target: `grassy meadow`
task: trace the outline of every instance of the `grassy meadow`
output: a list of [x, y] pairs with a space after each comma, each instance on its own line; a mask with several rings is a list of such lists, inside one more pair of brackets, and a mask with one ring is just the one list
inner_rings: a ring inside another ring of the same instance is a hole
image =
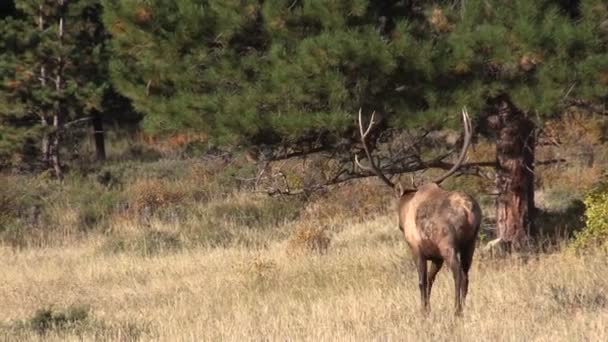
[[[539, 226], [544, 234], [539, 248], [506, 256], [476, 251], [464, 318], [453, 318], [453, 280], [446, 268], [439, 273], [431, 298], [432, 313], [421, 318], [416, 270], [397, 226], [392, 195], [375, 178], [354, 182], [309, 197], [297, 196], [272, 197], [253, 191], [239, 180], [254, 176], [257, 169], [238, 154], [228, 163], [185, 155], [167, 155], [166, 151], [127, 144], [110, 147], [110, 160], [102, 166], [85, 163], [73, 168], [62, 185], [45, 175], [3, 175], [0, 179], [0, 308], [0, 340], [69, 341], [73, 340], [130, 341], [302, 340], [309, 341], [362, 340], [417, 341], [608, 341], [608, 258], [599, 252], [575, 253], [568, 245], [573, 229], [581, 229], [582, 215], [575, 205], [608, 165], [605, 146], [588, 134], [595, 155], [593, 163], [584, 163], [580, 136], [572, 135], [577, 142], [566, 149], [541, 146], [538, 159], [567, 158], [570, 162], [537, 167]], [[452, 178], [446, 186], [468, 190], [478, 198], [486, 215], [480, 245], [492, 237], [493, 198], [491, 181], [473, 177]], [[300, 162], [284, 165], [289, 182], [305, 182], [305, 167]], [[472, 160], [487, 158], [492, 148], [479, 143], [471, 151]]]
[[[453, 319], [453, 288], [451, 275], [444, 270], [439, 274], [432, 297], [432, 313], [425, 319], [420, 317], [416, 272], [407, 255], [404, 244], [395, 231], [393, 219], [383, 216], [361, 223], [354, 223], [334, 236], [331, 247], [325, 254], [293, 252], [288, 243], [278, 241], [261, 250], [240, 247], [188, 250], [146, 257], [129, 254], [99, 254], [100, 241], [91, 241], [76, 247], [35, 249], [19, 252], [3, 249], [0, 255], [3, 265], [3, 280], [0, 284], [0, 299], [2, 303], [0, 337], [5, 340], [95, 340], [124, 341], [147, 340], [183, 341], [222, 340], [395, 340], [570, 341], [605, 341], [608, 337], [608, 282], [608, 264], [604, 258], [558, 254], [503, 259], [477, 258], [471, 273], [471, 286], [464, 319]], [[55, 317], [71, 310], [84, 310], [87, 314], [81, 319], [44, 328], [37, 321], [41, 307], [49, 309]]]

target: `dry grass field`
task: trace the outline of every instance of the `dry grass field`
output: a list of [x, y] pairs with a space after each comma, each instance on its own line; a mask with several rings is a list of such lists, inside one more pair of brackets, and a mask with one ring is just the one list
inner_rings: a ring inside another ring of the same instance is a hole
[[[0, 341], [340, 341], [344, 340], [405, 341], [608, 341], [608, 255], [601, 252], [574, 253], [569, 240], [583, 222], [580, 200], [608, 168], [608, 150], [597, 134], [573, 134], [564, 146], [543, 146], [536, 151], [539, 160], [566, 158], [568, 162], [537, 167], [536, 205], [542, 210], [536, 223], [552, 245], [541, 252], [497, 257], [476, 251], [464, 318], [453, 318], [453, 279], [445, 268], [439, 273], [431, 298], [432, 313], [421, 318], [416, 270], [397, 226], [392, 195], [374, 179], [348, 184], [308, 198], [295, 196], [275, 197], [253, 193], [237, 180], [255, 176], [257, 169], [237, 158], [230, 164], [204, 162], [196, 158], [170, 158], [139, 148], [129, 154], [113, 153], [113, 159], [98, 168], [75, 169], [61, 185], [45, 175], [0, 175]], [[484, 210], [482, 243], [492, 237], [493, 182], [473, 177], [460, 177], [447, 181], [447, 187], [465, 189], [478, 199]], [[298, 161], [283, 168], [294, 187], [307, 181], [305, 172], [319, 167]], [[489, 144], [476, 144], [471, 151], [471, 160], [485, 160], [494, 152]], [[579, 144], [580, 136], [591, 139], [585, 146]], [[556, 131], [572, 131], [557, 125]]]
[[[331, 245], [324, 252], [314, 249], [299, 249], [289, 241], [275, 241], [262, 248], [248, 248], [241, 246], [187, 250], [145, 257], [129, 253], [110, 254], [101, 252], [102, 239], [93, 239], [76, 246], [18, 250], [4, 248], [0, 250], [2, 273], [0, 284], [0, 339], [8, 341], [22, 340], [197, 341], [236, 340], [290, 340], [331, 341], [339, 340], [442, 341], [608, 341], [608, 260], [605, 256], [578, 256], [565, 252], [541, 255], [515, 255], [505, 258], [477, 255], [471, 274], [471, 287], [464, 318], [453, 319], [453, 289], [451, 276], [445, 269], [440, 272], [431, 300], [432, 312], [428, 318], [419, 317], [419, 300], [415, 269], [391, 216], [380, 216], [365, 222], [340, 225], [345, 228], [330, 231]], [[37, 310], [48, 308], [46, 314]]]

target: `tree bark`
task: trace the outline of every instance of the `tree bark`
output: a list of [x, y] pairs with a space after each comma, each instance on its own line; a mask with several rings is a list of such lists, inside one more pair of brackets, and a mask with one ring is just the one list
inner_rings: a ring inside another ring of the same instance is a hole
[[62, 116], [59, 110], [54, 117], [54, 127], [55, 131], [53, 132], [50, 147], [50, 153], [52, 165], [55, 172], [55, 176], [59, 179], [63, 179], [63, 170], [61, 164], [60, 157], [60, 153], [61, 133], [60, 128], [62, 123], [60, 122]]
[[93, 128], [93, 133], [95, 145], [95, 150], [96, 160], [100, 161], [104, 161], [106, 159], [105, 142], [105, 137], [103, 127], [103, 122], [101, 114], [96, 111], [93, 114], [92, 124]]
[[[60, 155], [61, 137], [63, 129], [63, 125], [65, 106], [65, 102], [61, 97], [63, 90], [64, 83], [63, 76], [64, 60], [61, 54], [57, 57], [58, 64], [55, 82], [55, 88], [58, 98], [53, 118], [54, 131], [52, 135], [51, 150], [51, 160], [57, 179], [63, 179], [63, 172], [60, 159]], [[59, 13], [60, 13], [58, 25], [59, 25], [58, 31], [59, 47], [63, 46], [65, 14], [65, 0], [59, 0]]]
[[42, 167], [46, 169], [49, 167], [50, 157], [50, 138], [48, 130], [48, 123], [46, 117], [43, 116], [41, 119], [41, 123], [43, 127], [41, 142], [41, 155]]
[[[46, 116], [46, 113], [41, 113], [41, 124], [43, 127], [43, 131], [41, 140], [41, 158], [42, 164], [45, 169], [49, 167], [50, 163], [50, 138], [48, 130], [49, 123]], [[42, 88], [46, 88], [47, 84], [46, 83], [47, 74], [46, 71], [46, 67], [44, 64], [40, 66], [40, 80]], [[40, 4], [39, 8], [38, 27], [41, 32], [45, 30], [44, 22], [43, 8]]]
[[535, 209], [534, 200], [534, 167], [535, 125], [524, 113], [514, 106], [507, 96], [501, 96], [492, 104], [493, 114], [490, 118], [490, 125], [496, 132], [497, 141], [496, 146], [497, 167], [496, 184], [498, 195], [496, 203], [496, 221], [498, 237], [510, 246], [518, 247], [530, 240], [535, 235], [534, 218]]

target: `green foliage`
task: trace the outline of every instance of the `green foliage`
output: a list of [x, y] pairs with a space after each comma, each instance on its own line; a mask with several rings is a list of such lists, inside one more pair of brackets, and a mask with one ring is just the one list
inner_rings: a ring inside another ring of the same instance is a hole
[[[221, 142], [247, 141], [266, 142], [295, 139], [312, 131], [325, 131], [335, 135], [345, 134], [353, 124], [353, 116], [360, 107], [376, 109], [385, 114], [389, 124], [398, 126], [436, 124], [463, 105], [468, 105], [472, 113], [479, 112], [491, 98], [506, 92], [524, 110], [536, 112], [542, 117], [554, 113], [565, 96], [595, 100], [606, 95], [608, 87], [606, 44], [607, 35], [601, 25], [608, 17], [606, 5], [600, 0], [582, 0], [579, 8], [556, 1], [493, 1], [473, 0], [464, 2], [440, 1], [409, 6], [400, 1], [345, 0], [341, 1], [287, 0], [257, 1], [208, 1], [203, 5], [193, 0], [183, 0], [175, 2], [105, 0], [104, 22], [113, 35], [112, 77], [121, 92], [133, 100], [136, 107], [146, 114], [146, 127], [161, 130], [193, 129], [206, 131]], [[449, 115], [455, 124], [458, 116]]]
[[443, 89], [437, 90], [443, 95], [437, 104], [446, 107], [467, 105], [476, 111], [482, 108], [488, 99], [499, 94], [509, 94], [517, 106], [524, 110], [537, 112], [540, 116], [549, 115], [555, 112], [566, 94], [575, 98], [597, 99], [607, 92], [606, 84], [598, 84], [598, 73], [606, 69], [608, 62], [605, 46], [601, 42], [600, 23], [608, 17], [606, 6], [599, 1], [581, 1], [581, 8], [594, 7], [597, 12], [591, 13], [583, 10], [579, 17], [567, 12], [558, 1], [475, 1], [468, 1], [460, 8], [441, 7], [442, 12], [448, 22], [453, 23], [453, 29], [441, 34], [438, 42], [444, 51], [435, 51], [444, 55], [436, 55], [437, 66], [435, 83]]
[[62, 134], [63, 125], [72, 120], [80, 118], [100, 109], [103, 95], [107, 88], [107, 52], [103, 45], [106, 37], [100, 22], [101, 7], [98, 0], [88, 0], [66, 1], [64, 7], [57, 1], [16, 0], [15, 4], [18, 11], [15, 17], [8, 17], [0, 21], [0, 150], [1, 164], [6, 164], [6, 158], [16, 152], [23, 154], [39, 155], [38, 149], [42, 144], [41, 138], [56, 134]]
[[591, 247], [598, 247], [602, 249], [608, 249], [608, 183], [603, 182], [588, 194], [584, 201], [586, 206], [585, 215], [585, 228], [580, 232], [576, 234], [573, 246], [575, 249], [579, 249]]
[[[112, 77], [121, 92], [133, 100], [136, 107], [147, 115], [145, 119], [148, 128], [161, 130], [193, 129], [206, 131], [219, 141], [228, 142], [252, 137], [264, 141], [280, 138], [295, 138], [311, 130], [327, 130], [338, 133], [351, 126], [353, 112], [361, 105], [372, 105], [379, 108], [389, 107], [385, 100], [402, 109], [405, 102], [394, 97], [395, 77], [407, 48], [392, 49], [390, 40], [385, 33], [377, 30], [378, 12], [387, 10], [384, 5], [365, 1], [320, 2], [307, 0], [294, 3], [286, 1], [209, 1], [204, 6], [193, 0], [173, 2], [147, 2], [106, 0], [104, 22], [113, 35]], [[404, 17], [407, 11], [392, 1], [387, 12]], [[418, 63], [429, 62], [424, 58], [418, 58]]]

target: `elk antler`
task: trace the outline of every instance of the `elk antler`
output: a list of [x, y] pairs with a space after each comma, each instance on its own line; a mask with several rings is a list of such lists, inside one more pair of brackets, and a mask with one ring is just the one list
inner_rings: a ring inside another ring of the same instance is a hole
[[[355, 162], [358, 167], [364, 170], [375, 173], [384, 183], [394, 189], [397, 189], [397, 185], [389, 180], [387, 176], [383, 174], [381, 169], [376, 164], [372, 156], [370, 148], [367, 141], [367, 137], [375, 123], [375, 111], [373, 112], [367, 128], [364, 128], [362, 113], [362, 109], [360, 109], [358, 115], [359, 128], [363, 147], [370, 165], [369, 167], [363, 166], [360, 162], [357, 155], [355, 155]], [[445, 174], [435, 180], [434, 183], [439, 184], [452, 175], [460, 168], [466, 157], [466, 154], [470, 145], [472, 136], [472, 128], [471, 121], [466, 107], [462, 109], [462, 114], [464, 129], [464, 139], [461, 151], [457, 161]]]
[[462, 149], [458, 158], [455, 164], [444, 174], [440, 177], [435, 180], [434, 179], [434, 183], [439, 184], [452, 175], [457, 171], [465, 160], [466, 154], [470, 144], [472, 136], [472, 127], [470, 118], [467, 110], [465, 106], [462, 111], [463, 122], [464, 128], [464, 139]]
[[373, 172], [387, 185], [394, 189], [395, 189], [395, 184], [388, 179], [377, 166], [375, 163], [366, 139], [374, 124], [375, 114], [375, 110], [372, 114], [368, 127], [364, 131], [363, 125], [362, 110], [361, 107], [358, 114], [359, 128], [361, 137], [361, 141], [368, 160], [370, 164], [370, 167], [366, 167], [361, 164], [358, 159], [358, 157], [355, 153], [355, 162], [359, 168], [364, 170]]

